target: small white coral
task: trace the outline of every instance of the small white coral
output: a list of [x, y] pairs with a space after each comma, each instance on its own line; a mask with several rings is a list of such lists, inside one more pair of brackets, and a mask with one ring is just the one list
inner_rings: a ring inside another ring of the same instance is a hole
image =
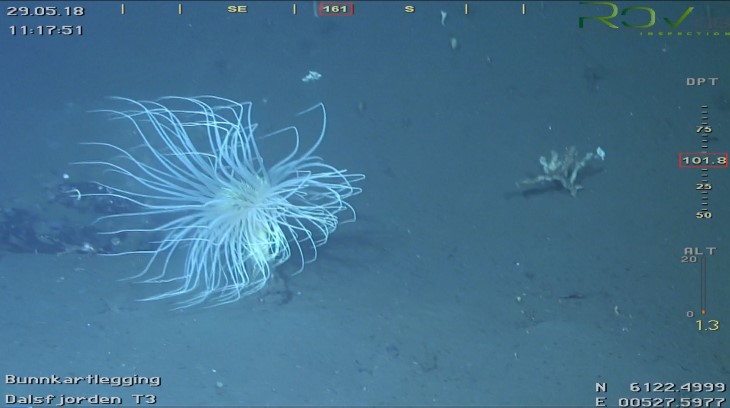
[[550, 155], [550, 161], [544, 156], [540, 157], [539, 162], [543, 169], [543, 174], [531, 179], [526, 179], [516, 184], [521, 185], [530, 185], [547, 182], [559, 182], [566, 190], [570, 191], [571, 195], [576, 196], [578, 190], [583, 187], [575, 183], [579, 172], [586, 166], [587, 162], [595, 158], [599, 158], [605, 161], [605, 151], [600, 147], [597, 148], [595, 153], [591, 152], [587, 153], [582, 159], [578, 159], [578, 154], [574, 145], [566, 148], [562, 156], [553, 150]]

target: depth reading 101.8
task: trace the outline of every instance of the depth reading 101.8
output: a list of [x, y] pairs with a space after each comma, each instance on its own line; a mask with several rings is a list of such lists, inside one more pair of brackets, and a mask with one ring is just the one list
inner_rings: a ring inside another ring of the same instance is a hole
[[708, 154], [703, 155], [688, 155], [682, 157], [682, 164], [686, 166], [700, 166], [704, 165], [709, 166], [725, 166], [729, 163], [727, 157]]

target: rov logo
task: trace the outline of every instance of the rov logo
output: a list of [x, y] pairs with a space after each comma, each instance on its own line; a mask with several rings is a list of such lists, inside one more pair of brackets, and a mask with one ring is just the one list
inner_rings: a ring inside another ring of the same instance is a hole
[[[584, 5], [601, 5], [610, 7], [611, 11], [609, 15], [601, 16], [583, 16], [579, 17], [579, 28], [584, 28], [584, 24], [585, 20], [596, 20], [604, 24], [613, 29], [618, 29], [619, 26], [610, 21], [618, 16], [619, 12], [619, 8], [615, 3], [600, 1], [586, 1], [578, 3]], [[621, 25], [630, 28], [644, 29], [653, 27], [656, 22], [656, 12], [652, 8], [644, 6], [632, 6], [621, 9], [621, 15], [624, 16], [639, 11], [648, 13], [646, 24], [634, 24], [624, 21], [620, 21]], [[663, 21], [667, 23], [672, 29], [677, 29], [682, 22], [692, 13], [694, 7], [688, 7], [680, 17], [674, 22], [667, 17], [663, 17]]]

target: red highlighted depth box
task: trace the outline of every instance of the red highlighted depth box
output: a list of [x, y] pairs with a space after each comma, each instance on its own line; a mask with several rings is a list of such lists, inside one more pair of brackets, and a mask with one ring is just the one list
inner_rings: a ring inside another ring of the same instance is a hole
[[318, 12], [319, 16], [352, 16], [354, 13], [354, 6], [353, 2], [335, 2], [321, 1], [318, 5]]
[[728, 168], [728, 152], [680, 152], [678, 162], [679, 168], [690, 168], [694, 169], [703, 168]]

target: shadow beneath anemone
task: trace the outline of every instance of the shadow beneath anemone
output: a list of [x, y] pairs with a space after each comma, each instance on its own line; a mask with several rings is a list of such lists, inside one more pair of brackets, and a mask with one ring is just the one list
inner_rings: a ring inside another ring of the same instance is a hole
[[[393, 229], [378, 228], [375, 219], [359, 216], [357, 222], [341, 224], [329, 238], [328, 242], [322, 246], [317, 248], [317, 260], [306, 264], [305, 271], [322, 262], [326, 262], [336, 270], [348, 269], [358, 265], [363, 265], [372, 263], [374, 259], [382, 259], [388, 255], [387, 247], [383, 243], [394, 242], [398, 240], [397, 231]], [[294, 259], [294, 253], [291, 260], [279, 268], [281, 274], [289, 276], [295, 275], [299, 266]], [[313, 251], [309, 249], [304, 252], [307, 257], [311, 257]]]

